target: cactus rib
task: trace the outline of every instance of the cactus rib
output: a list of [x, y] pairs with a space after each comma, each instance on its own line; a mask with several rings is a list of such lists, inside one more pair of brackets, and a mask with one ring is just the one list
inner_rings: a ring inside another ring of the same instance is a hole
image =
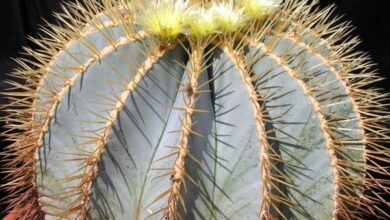
[[[145, 32], [140, 32], [137, 37], [133, 38], [122, 38], [117, 41], [114, 45], [110, 45], [103, 49], [92, 57], [79, 67], [75, 67], [76, 73], [65, 81], [63, 89], [62, 87], [59, 92], [52, 97], [51, 105], [48, 110], [45, 114], [45, 118], [43, 121], [42, 126], [39, 130], [37, 137], [37, 143], [36, 148], [35, 155], [36, 161], [38, 157], [39, 150], [43, 143], [43, 139], [47, 131], [48, 131], [51, 120], [55, 115], [56, 110], [58, 105], [62, 100], [66, 94], [80, 76], [84, 73], [95, 63], [114, 52], [117, 48], [128, 44], [128, 43], [140, 40], [146, 37]], [[30, 180], [35, 183], [36, 176]]]
[[227, 54], [234, 63], [236, 68], [237, 68], [240, 76], [247, 89], [249, 95], [249, 99], [252, 105], [255, 120], [259, 138], [259, 143], [261, 143], [261, 148], [259, 157], [261, 162], [261, 175], [263, 184], [262, 187], [262, 193], [263, 199], [261, 203], [260, 212], [260, 217], [266, 219], [273, 218], [270, 212], [271, 208], [276, 209], [279, 214], [285, 219], [287, 219], [273, 202], [274, 198], [271, 191], [275, 183], [273, 184], [270, 182], [273, 181], [273, 175], [272, 171], [274, 167], [271, 162], [272, 158], [278, 157], [274, 155], [274, 151], [268, 140], [267, 131], [264, 124], [265, 120], [264, 111], [262, 107], [260, 106], [259, 101], [261, 98], [252, 83], [252, 79], [243, 59], [243, 55], [238, 53], [231, 45], [227, 45], [222, 47], [223, 51]]
[[163, 213], [163, 216], [168, 219], [183, 219], [177, 211], [179, 202], [186, 213], [187, 212], [184, 200], [181, 194], [182, 187], [185, 186], [185, 179], [187, 175], [185, 171], [185, 160], [189, 153], [188, 148], [189, 138], [190, 134], [194, 134], [192, 127], [194, 123], [192, 116], [196, 110], [195, 106], [198, 98], [199, 90], [198, 80], [203, 68], [204, 48], [198, 46], [194, 46], [190, 56], [189, 62], [191, 66], [191, 70], [188, 73], [189, 81], [185, 89], [185, 102], [182, 124], [181, 137], [178, 145], [177, 156], [175, 163], [172, 170], [171, 179], [171, 186], [169, 190], [168, 200], [167, 205]]
[[[386, 123], [390, 120], [388, 116], [384, 116], [378, 112], [384, 113], [388, 111], [384, 109], [385, 103], [388, 99], [388, 94], [380, 94], [375, 91], [370, 89], [362, 90], [361, 88], [371, 85], [375, 81], [382, 80], [375, 73], [369, 72], [372, 66], [367, 55], [359, 52], [351, 53], [360, 42], [356, 37], [351, 39], [347, 39], [348, 35], [351, 29], [348, 23], [334, 25], [336, 20], [331, 22], [326, 26], [314, 26], [310, 29], [306, 28], [302, 18], [294, 24], [299, 31], [295, 33], [287, 34], [282, 34], [277, 32], [273, 33], [288, 39], [303, 47], [310, 53], [321, 60], [323, 65], [327, 66], [344, 87], [353, 106], [353, 110], [357, 119], [360, 132], [363, 134], [362, 139], [357, 143], [365, 145], [364, 154], [364, 160], [367, 161], [377, 158], [375, 155], [379, 153], [388, 156], [389, 152], [386, 147], [378, 142], [390, 139], [386, 127]], [[374, 189], [386, 189], [386, 181], [377, 179], [366, 172], [378, 172], [388, 176], [388, 172], [383, 169], [380, 165], [374, 162], [372, 165], [366, 165], [365, 172], [365, 183], [372, 182], [369, 184]], [[324, 35], [327, 40], [322, 40], [317, 44], [325, 47], [332, 52], [329, 57], [325, 57], [314, 48], [304, 41], [299, 42], [296, 36], [298, 32], [302, 37], [306, 32], [321, 40]], [[384, 215], [390, 217], [382, 208], [376, 205], [379, 201], [383, 201], [382, 195], [376, 194], [371, 197], [367, 197], [363, 199], [365, 209], [372, 213], [378, 211]], [[357, 169], [359, 170], [362, 164], [358, 163], [350, 168], [352, 170]], [[358, 199], [346, 198], [351, 199], [350, 203], [356, 203], [363, 202]], [[348, 141], [339, 140], [341, 144], [349, 144]], [[323, 18], [318, 22], [323, 24], [327, 18]], [[346, 39], [342, 44], [336, 43], [341, 39]], [[355, 74], [354, 71], [365, 71], [359, 74]], [[354, 184], [350, 179], [345, 184]], [[333, 9], [333, 7], [329, 7], [324, 13]], [[335, 66], [340, 67], [339, 71]]]
[[[80, 197], [76, 199], [74, 203], [73, 208], [67, 209], [71, 212], [65, 212], [64, 217], [68, 216], [78, 211], [78, 215], [77, 219], [84, 219], [87, 217], [89, 209], [88, 203], [90, 196], [92, 184], [98, 172], [98, 165], [106, 143], [112, 128], [120, 112], [123, 108], [126, 101], [128, 99], [132, 92], [136, 90], [138, 85], [145, 76], [146, 76], [153, 65], [155, 63], [165, 54], [170, 50], [171, 46], [167, 45], [157, 45], [152, 49], [150, 54], [143, 64], [138, 68], [137, 73], [131, 81], [127, 85], [125, 89], [122, 93], [118, 98], [117, 102], [109, 114], [108, 118], [106, 119], [106, 123], [102, 132], [96, 139], [96, 148], [85, 159], [84, 165], [86, 168], [85, 174], [82, 177], [81, 185], [77, 187], [80, 191]], [[73, 177], [69, 177], [70, 180]]]
[[51, 118], [54, 118], [55, 111], [58, 105], [62, 100], [69, 89], [82, 74], [86, 72], [88, 68], [99, 60], [107, 56], [113, 52], [119, 47], [127, 44], [134, 41], [144, 39], [145, 35], [141, 33], [140, 37], [134, 38], [132, 39], [122, 38], [114, 45], [110, 45], [105, 48], [100, 52], [96, 54], [86, 62], [82, 64], [78, 67], [74, 67], [77, 71], [73, 76], [66, 80], [62, 89], [53, 97], [53, 101], [49, 110], [46, 114], [46, 119], [44, 120], [42, 128], [38, 136], [38, 147], [42, 145], [43, 139], [42, 141], [44, 135], [47, 131]]
[[[319, 59], [321, 64], [328, 68], [330, 73], [334, 75], [337, 81], [340, 82], [343, 90], [348, 95], [348, 100], [351, 104], [353, 113], [356, 117], [355, 120], [359, 121], [357, 130], [361, 134], [361, 138], [357, 140], [351, 140], [356, 144], [363, 145], [367, 145], [367, 140], [365, 132], [363, 126], [363, 121], [360, 112], [359, 107], [354, 98], [350, 96], [351, 92], [351, 89], [349, 85], [347, 85], [345, 78], [346, 73], [340, 73], [340, 71], [330, 64], [330, 61], [321, 54], [315, 51], [314, 47], [307, 44], [298, 40], [296, 35], [290, 35], [288, 33], [284, 34], [276, 34], [278, 36], [291, 41], [305, 50], [310, 55]], [[348, 151], [343, 154], [340, 153], [336, 156], [339, 158], [340, 166], [345, 167], [344, 169], [349, 169], [342, 171], [346, 173], [356, 174], [361, 171], [361, 162], [357, 162], [353, 163], [348, 162]], [[348, 119], [340, 119], [330, 114], [329, 115], [328, 123], [330, 127], [330, 131], [334, 133], [344, 128], [336, 123], [345, 120], [350, 120]], [[348, 181], [344, 181], [343, 185], [346, 187], [350, 187], [350, 191], [355, 192], [360, 189], [354, 189], [359, 182], [344, 176]], [[341, 151], [343, 144], [347, 144], [349, 140], [345, 140], [347, 137], [343, 138], [335, 138], [335, 145], [338, 146], [338, 150]], [[354, 200], [351, 198], [345, 198], [349, 200], [348, 202], [358, 204], [359, 200]], [[336, 104], [338, 103], [333, 103], [322, 105], [325, 107]], [[312, 88], [318, 90], [321, 85], [316, 88]], [[357, 151], [361, 151], [363, 149], [356, 149]], [[364, 149], [365, 152], [368, 149]], [[347, 148], [353, 150], [355, 149]]]
[[[331, 53], [328, 58], [317, 51], [314, 55], [322, 60], [325, 65], [332, 69], [336, 77], [340, 79], [350, 97], [356, 117], [361, 119], [358, 120], [360, 132], [364, 134], [363, 138], [358, 144], [364, 144], [364, 158], [365, 162], [375, 160], [378, 153], [383, 155], [389, 158], [389, 152], [386, 146], [382, 145], [389, 139], [389, 133], [386, 125], [390, 120], [389, 115], [382, 115], [389, 113], [384, 103], [388, 101], [388, 94], [380, 94], [376, 91], [371, 89], [362, 89], [381, 79], [381, 78], [371, 71], [372, 64], [369, 57], [365, 54], [360, 52], [352, 52], [361, 41], [356, 37], [352, 38], [348, 37], [352, 29], [349, 23], [336, 24], [339, 19], [329, 20], [328, 15], [334, 10], [334, 6], [330, 6], [322, 11], [314, 13], [296, 8], [298, 12], [296, 15], [300, 19], [295, 19], [293, 25], [297, 31], [290, 36], [286, 35], [285, 37], [294, 38], [294, 35], [299, 34], [302, 36], [306, 33], [311, 35], [320, 40], [317, 44], [326, 47]], [[390, 175], [378, 164], [373, 161], [371, 165], [365, 165], [365, 171], [364, 185], [369, 184], [371, 189], [375, 190], [378, 189], [387, 190], [386, 181], [377, 179], [367, 172], [380, 173], [384, 175]], [[363, 196], [359, 199], [353, 199], [355, 204], [363, 202], [363, 212], [369, 212], [375, 216], [378, 211], [382, 216], [390, 217], [378, 204], [383, 202], [383, 197], [379, 194], [375, 194], [369, 197]], [[290, 8], [283, 13], [286, 18], [293, 14]], [[359, 163], [351, 169], [359, 168], [364, 164]], [[299, 43], [304, 47], [308, 44], [304, 41]], [[348, 144], [350, 143], [341, 140], [340, 144]], [[274, 33], [278, 35], [283, 31], [279, 30]], [[340, 70], [334, 69], [336, 65]], [[389, 160], [385, 159], [381, 161], [387, 162]], [[350, 182], [353, 183], [350, 179], [346, 179]], [[354, 73], [359, 71], [359, 75]], [[343, 43], [339, 43], [341, 39]], [[310, 51], [315, 52], [315, 49]]]
[[321, 105], [316, 99], [313, 93], [311, 88], [303, 81], [299, 75], [295, 70], [290, 68], [286, 63], [287, 61], [283, 58], [279, 56], [275, 53], [265, 44], [258, 40], [254, 39], [246, 39], [249, 45], [260, 50], [268, 55], [272, 59], [277, 63], [296, 81], [310, 101], [314, 107], [316, 112], [317, 113], [321, 123], [321, 127], [324, 134], [329, 155], [331, 159], [331, 163], [333, 167], [334, 183], [334, 207], [333, 216], [334, 218], [339, 215], [342, 210], [341, 204], [342, 200], [339, 196], [340, 184], [340, 173], [338, 169], [338, 159], [336, 155], [336, 147], [333, 139], [330, 133], [330, 129], [328, 123], [324, 114], [322, 110]]

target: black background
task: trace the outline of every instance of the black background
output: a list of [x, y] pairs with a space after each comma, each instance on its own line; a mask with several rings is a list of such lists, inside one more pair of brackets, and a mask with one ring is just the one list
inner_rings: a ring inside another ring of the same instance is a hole
[[[356, 28], [353, 34], [360, 36], [363, 42], [358, 49], [363, 51], [367, 51], [371, 54], [373, 61], [377, 63], [378, 72], [387, 79], [381, 82], [375, 84], [376, 87], [383, 88], [386, 92], [390, 92], [390, 76], [387, 75], [390, 71], [390, 0], [320, 0], [320, 6], [326, 6], [333, 3], [338, 6], [335, 14], [340, 15], [345, 15], [343, 21], [351, 20], [353, 24]], [[3, 82], [8, 78], [7, 73], [17, 66], [9, 57], [21, 57], [21, 46], [33, 46], [27, 41], [26, 36], [37, 36], [40, 24], [43, 24], [43, 18], [51, 22], [55, 21], [52, 15], [53, 12], [60, 11], [60, 2], [57, 0], [0, 0], [0, 90], [2, 91], [8, 86]], [[2, 142], [0, 145], [0, 149], [8, 143]], [[1, 217], [1, 211], [5, 209], [0, 204], [0, 219]], [[4, 196], [0, 191], [0, 199]], [[0, 97], [1, 104], [4, 100]]]

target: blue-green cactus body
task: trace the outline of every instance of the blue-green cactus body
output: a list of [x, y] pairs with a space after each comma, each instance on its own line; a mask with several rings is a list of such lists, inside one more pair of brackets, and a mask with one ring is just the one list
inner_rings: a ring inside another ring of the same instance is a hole
[[[57, 115], [51, 122], [49, 129], [44, 138], [44, 146], [40, 151], [41, 164], [39, 165], [42, 173], [48, 170], [53, 176], [47, 179], [38, 171], [38, 181], [42, 181], [43, 192], [50, 191], [54, 194], [58, 194], [58, 189], [66, 189], [74, 186], [79, 182], [65, 182], [62, 180], [69, 176], [84, 172], [83, 168], [79, 171], [80, 161], [74, 159], [78, 154], [82, 155], [94, 149], [93, 144], [88, 144], [89, 131], [94, 131], [102, 126], [94, 123], [88, 123], [88, 121], [95, 122], [98, 118], [97, 114], [101, 114], [104, 118], [107, 114], [108, 106], [99, 105], [97, 102], [102, 101], [102, 96], [113, 99], [120, 91], [109, 85], [108, 80], [123, 81], [122, 77], [113, 73], [110, 66], [114, 66], [123, 73], [130, 73], [122, 76], [127, 77], [132, 77], [131, 72], [135, 72], [135, 66], [139, 63], [138, 59], [142, 59], [142, 54], [133, 54], [145, 45], [139, 42], [118, 49], [118, 51], [101, 60], [100, 63], [91, 66], [87, 71], [80, 75], [74, 85], [67, 91], [62, 101], [56, 108], [56, 112], [64, 112]], [[137, 57], [129, 62], [133, 64], [127, 65], [128, 61], [121, 61], [121, 57], [133, 57]], [[66, 197], [71, 201], [72, 197]], [[92, 105], [95, 110], [91, 111]]]
[[[372, 73], [352, 74], [358, 70], [367, 71], [368, 64], [363, 56], [353, 60], [356, 54], [348, 55], [350, 45], [356, 45], [355, 41], [338, 47], [336, 41], [345, 34], [344, 25], [338, 30], [325, 26], [330, 9], [310, 14], [314, 3], [292, 0], [283, 3], [269, 0], [244, 0], [205, 4], [198, 1], [177, 2], [173, 1], [153, 2], [148, 5], [141, 1], [108, 1], [97, 7], [92, 1], [86, 0], [90, 8], [85, 8], [79, 3], [72, 5], [76, 17], [64, 15], [75, 27], [75, 31], [53, 34], [53, 41], [66, 39], [62, 46], [54, 46], [46, 61], [37, 70], [22, 72], [32, 85], [18, 87], [27, 90], [13, 105], [22, 109], [11, 117], [10, 130], [21, 129], [20, 135], [8, 137], [16, 143], [8, 152], [12, 155], [22, 155], [9, 165], [15, 170], [7, 189], [12, 192], [19, 186], [26, 191], [11, 198], [29, 198], [19, 202], [11, 201], [15, 213], [23, 219], [247, 219], [357, 219], [360, 213], [382, 211], [374, 203], [382, 199], [381, 195], [366, 197], [363, 191], [367, 183], [377, 189], [384, 189], [382, 182], [365, 173], [369, 170], [384, 174], [381, 167], [365, 163], [370, 155], [388, 154], [376, 140], [380, 137], [387, 139], [387, 134], [379, 120], [387, 121], [388, 117], [379, 116], [377, 112], [386, 112], [380, 104], [383, 97], [374, 91], [367, 92], [360, 89], [376, 79]], [[257, 7], [262, 7], [261, 16], [253, 13]], [[24, 173], [14, 166], [21, 162], [21, 170], [29, 170]], [[38, 70], [39, 76], [30, 76]], [[367, 110], [367, 105], [375, 110]]]

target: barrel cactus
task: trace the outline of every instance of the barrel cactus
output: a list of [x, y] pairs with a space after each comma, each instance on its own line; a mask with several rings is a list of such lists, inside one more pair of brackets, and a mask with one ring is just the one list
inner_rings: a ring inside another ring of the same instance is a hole
[[5, 151], [7, 166], [4, 170], [9, 180], [3, 187], [8, 193], [9, 213], [17, 219], [271, 219], [358, 219], [367, 213], [382, 218], [389, 217], [383, 206], [387, 190], [387, 168], [376, 162], [390, 155], [384, 144], [390, 139], [386, 127], [389, 117], [385, 102], [388, 96], [368, 86], [381, 78], [372, 71], [373, 64], [365, 53], [353, 51], [360, 40], [350, 37], [350, 25], [330, 18], [334, 6], [318, 10], [317, 1], [299, 0], [212, 0], [208, 1], [194, 0], [105, 0], [100, 3], [90, 0], [66, 4], [58, 18], [61, 24], [44, 27], [41, 39], [31, 39], [40, 49], [25, 49], [32, 59], [17, 59], [21, 67], [12, 74], [19, 79], [11, 82], [15, 90], [5, 92], [11, 102], [3, 108], [9, 115], [3, 119], [7, 124], [6, 138], [13, 142]]

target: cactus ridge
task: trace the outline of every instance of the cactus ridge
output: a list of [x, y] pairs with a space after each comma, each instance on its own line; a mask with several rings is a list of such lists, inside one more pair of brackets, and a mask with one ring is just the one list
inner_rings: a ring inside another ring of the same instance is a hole
[[[9, 211], [23, 219], [155, 219], [159, 218], [172, 219], [324, 219], [360, 219], [366, 214], [385, 219], [390, 217], [383, 207], [384, 197], [389, 193], [387, 169], [376, 161], [389, 162], [389, 151], [386, 147], [389, 137], [387, 126], [390, 116], [387, 106], [388, 96], [369, 86], [381, 79], [373, 70], [374, 65], [365, 53], [354, 51], [360, 40], [350, 36], [351, 28], [349, 23], [338, 24], [339, 18], [330, 19], [334, 6], [316, 10], [317, 1], [299, 0], [273, 1], [269, 0], [205, 1], [194, 0], [178, 1], [108, 0], [98, 4], [92, 0], [68, 3], [57, 17], [62, 24], [43, 28], [44, 38], [31, 40], [42, 49], [24, 49], [34, 60], [16, 59], [20, 67], [12, 75], [26, 83], [11, 81], [12, 91], [3, 93], [11, 101], [2, 108], [9, 114], [3, 120], [8, 130], [3, 134], [12, 144], [5, 148], [7, 167], [3, 169], [10, 181], [2, 186], [10, 195], [3, 200], [9, 204]], [[253, 9], [263, 8], [260, 14], [255, 14]], [[200, 25], [207, 21], [209, 25], [203, 29]], [[200, 12], [202, 20], [196, 20]]]
[[[314, 95], [312, 91], [313, 89], [309, 87], [307, 83], [305, 83], [299, 75], [298, 71], [288, 66], [289, 60], [284, 59], [272, 52], [272, 48], [267, 47], [265, 44], [261, 43], [261, 41], [248, 39], [249, 45], [258, 49], [265, 53], [279, 65], [283, 68], [286, 73], [290, 75], [290, 77], [298, 83], [303, 92], [308, 98], [313, 106], [318, 115], [322, 130], [325, 138], [328, 151], [329, 155], [331, 159], [331, 163], [334, 167], [333, 168], [333, 174], [335, 179], [334, 190], [334, 207], [340, 207], [339, 203], [340, 199], [338, 194], [339, 188], [339, 183], [340, 175], [338, 170], [336, 164], [338, 160], [336, 156], [336, 148], [334, 145], [334, 141], [330, 134], [329, 130], [330, 130], [328, 123], [322, 109], [321, 104], [317, 100]], [[336, 208], [333, 213], [336, 215], [338, 214], [338, 210]]]
[[[243, 54], [237, 54], [237, 51], [230, 45], [223, 47], [223, 50], [230, 58], [234, 62], [235, 66], [239, 71], [243, 82], [245, 83], [252, 105], [253, 111], [255, 115], [257, 131], [259, 132], [259, 141], [262, 147], [260, 152], [261, 170], [263, 182], [262, 191], [263, 199], [261, 205], [260, 218], [266, 218], [269, 214], [270, 207], [271, 207], [279, 212], [281, 212], [275, 204], [282, 199], [288, 201], [288, 196], [283, 193], [282, 196], [274, 195], [270, 193], [273, 184], [278, 184], [278, 181], [287, 181], [285, 180], [280, 180], [279, 176], [284, 174], [273, 165], [277, 160], [282, 160], [269, 143], [265, 123], [265, 114], [264, 109], [260, 106], [259, 101], [264, 102], [261, 97], [252, 84], [252, 81], [250, 71], [243, 58]], [[272, 184], [273, 179], [277, 181]]]

